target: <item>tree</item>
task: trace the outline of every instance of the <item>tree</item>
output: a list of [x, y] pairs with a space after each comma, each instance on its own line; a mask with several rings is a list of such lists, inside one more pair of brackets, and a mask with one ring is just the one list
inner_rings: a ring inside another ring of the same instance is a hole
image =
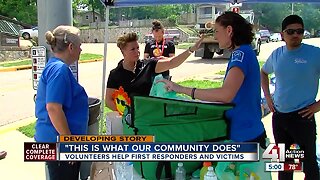
[[[256, 15], [256, 18], [258, 18], [260, 26], [261, 26], [275, 32], [280, 32], [281, 30], [281, 23], [284, 18], [289, 15], [292, 14], [292, 4], [290, 3], [277, 3], [269, 4], [271, 3], [267, 3], [265, 4], [257, 4], [247, 7], [253, 9]], [[293, 13], [298, 15], [302, 17], [304, 21], [305, 27], [306, 30], [316, 29], [314, 30], [320, 29], [320, 16], [319, 5], [315, 4], [299, 3], [294, 3], [293, 6]]]
[[37, 25], [37, 9], [36, 0], [0, 0], [0, 13], [1, 15], [6, 16], [10, 18], [16, 18], [17, 20], [22, 22], [25, 23], [33, 25]]

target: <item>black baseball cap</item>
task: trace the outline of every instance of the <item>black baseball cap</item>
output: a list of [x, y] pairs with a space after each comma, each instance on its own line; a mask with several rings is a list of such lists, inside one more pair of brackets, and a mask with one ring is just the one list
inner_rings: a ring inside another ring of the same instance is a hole
[[303, 28], [304, 26], [304, 25], [303, 21], [301, 17], [297, 15], [290, 15], [286, 17], [282, 22], [282, 31], [284, 31], [288, 25], [293, 24], [301, 24]]

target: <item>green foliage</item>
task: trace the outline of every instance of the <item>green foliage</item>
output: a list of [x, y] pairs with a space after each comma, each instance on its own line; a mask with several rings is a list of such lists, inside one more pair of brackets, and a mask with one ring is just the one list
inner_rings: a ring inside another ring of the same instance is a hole
[[177, 17], [178, 19], [177, 15], [170, 15], [168, 18], [169, 26], [176, 26], [177, 24]]
[[24, 60], [18, 61], [4, 62], [0, 63], [0, 67], [7, 67], [18, 66], [31, 65], [31, 59], [26, 59]]
[[216, 73], [215, 74], [221, 75], [225, 75], [226, 71], [220, 71]]
[[17, 20], [28, 24], [37, 25], [37, 8], [36, 4], [37, 0], [0, 0], [0, 14], [4, 16], [6, 16], [10, 18], [16, 18]]
[[23, 134], [30, 138], [33, 138], [35, 133], [35, 122], [31, 123], [31, 124], [18, 128], [18, 132], [19, 131]]
[[203, 80], [198, 80], [190, 79], [192, 80], [187, 80], [177, 83], [180, 85], [188, 87], [204, 88], [212, 88], [221, 87], [222, 83], [222, 81], [217, 81], [219, 82], [215, 81]]
[[80, 57], [79, 61], [94, 60], [102, 59], [103, 57], [103, 55], [96, 54], [84, 53], [80, 55]]
[[[118, 20], [143, 19], [168, 19], [174, 26], [180, 14], [192, 12], [194, 5], [192, 4], [176, 4], [174, 5], [161, 5], [138, 7], [112, 8], [110, 10], [110, 18], [111, 24], [120, 21]], [[292, 3], [258, 3], [254, 4], [244, 4], [244, 9], [254, 9], [256, 22], [259, 23], [260, 27], [264, 27], [274, 32], [278, 32], [281, 31], [281, 22], [287, 15], [291, 14], [292, 8]], [[17, 20], [28, 24], [37, 25], [37, 0], [0, 0], [0, 14], [12, 18], [16, 18]], [[304, 20], [306, 29], [310, 31], [313, 29], [317, 30], [320, 29], [320, 17], [319, 4], [299, 3], [293, 3], [293, 13], [301, 16]], [[105, 9], [99, 0], [73, 0], [72, 3], [73, 15], [78, 15], [81, 9], [89, 9], [89, 11], [99, 12], [103, 19], [105, 16]], [[76, 21], [73, 25], [77, 25]]]
[[194, 45], [194, 43], [183, 43], [179, 44], [175, 47], [178, 49], [188, 49], [189, 47]]
[[[284, 18], [289, 15], [292, 14], [292, 3], [262, 3], [260, 4], [258, 3], [256, 4], [248, 7], [253, 9], [258, 20], [260, 26], [267, 28], [272, 31], [276, 32], [280, 32], [281, 30], [281, 23]], [[314, 29], [320, 29], [320, 16], [319, 5], [314, 4], [302, 3], [293, 3], [293, 13], [298, 15], [302, 17], [304, 19], [305, 29], [309, 30]]]
[[30, 40], [33, 45], [34, 46], [38, 46], [38, 37], [34, 37], [31, 39]]
[[[31, 65], [32, 63], [31, 59], [26, 59], [24, 60], [18, 61], [14, 61], [4, 62], [0, 63], [0, 67], [9, 67], [16, 66]], [[84, 53], [80, 55], [80, 57], [79, 61], [86, 61], [97, 60], [101, 60], [103, 57], [103, 55], [96, 54]], [[33, 42], [31, 43], [38, 43], [35, 41]]]

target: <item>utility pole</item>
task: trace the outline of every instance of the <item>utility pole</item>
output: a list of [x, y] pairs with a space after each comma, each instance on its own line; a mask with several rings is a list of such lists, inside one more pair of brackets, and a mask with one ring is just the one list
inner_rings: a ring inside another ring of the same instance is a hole
[[294, 3], [291, 3], [291, 13], [293, 16], [294, 12]]
[[50, 48], [46, 43], [45, 34], [48, 30], [52, 31], [55, 28], [60, 25], [73, 25], [72, 3], [72, 0], [37, 0], [38, 25], [38, 29], [39, 31], [38, 36], [39, 46], [45, 46], [47, 50], [47, 58], [51, 57], [50, 50], [49, 52]]

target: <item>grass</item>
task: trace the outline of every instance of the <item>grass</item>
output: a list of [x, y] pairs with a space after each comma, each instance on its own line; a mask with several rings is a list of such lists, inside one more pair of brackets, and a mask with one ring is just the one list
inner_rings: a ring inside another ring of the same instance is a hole
[[189, 47], [194, 45], [194, 43], [183, 43], [179, 44], [175, 47], [178, 49], [188, 49]]
[[[226, 71], [218, 71], [220, 72], [214, 73], [220, 75], [225, 75]], [[266, 61], [259, 61], [260, 70], [262, 67], [265, 62]]]
[[35, 122], [31, 123], [31, 124], [18, 128], [18, 132], [19, 131], [23, 134], [30, 138], [33, 138], [35, 133]]
[[[222, 82], [215, 82], [207, 80], [196, 80], [190, 79], [192, 80], [188, 80], [180, 82], [178, 84], [189, 87], [204, 88], [212, 88], [221, 86]], [[33, 138], [35, 133], [35, 122], [31, 123], [31, 124], [18, 128], [18, 132], [19, 131], [28, 137]], [[111, 111], [109, 108], [105, 107], [104, 109], [104, 113], [102, 127], [102, 134], [105, 134], [106, 132], [106, 124], [105, 122], [106, 114]]]
[[8, 62], [4, 62], [0, 63], [0, 67], [7, 67], [18, 66], [31, 65], [31, 59], [23, 59], [25, 60], [14, 61]]
[[225, 75], [226, 71], [222, 70], [224, 71], [220, 71], [214, 74], [222, 75]]
[[103, 55], [96, 54], [84, 53], [85, 54], [81, 54], [80, 57], [79, 61], [84, 61], [93, 60], [102, 59], [103, 57]]
[[[32, 63], [31, 59], [23, 59], [25, 60], [16, 61], [4, 62], [0, 63], [0, 67], [8, 67], [17, 66], [28, 65], [32, 65]], [[95, 60], [102, 59], [103, 57], [103, 55], [96, 54], [84, 53], [85, 54], [81, 54], [80, 57], [79, 61], [84, 61]]]
[[183, 86], [190, 87], [194, 87], [202, 89], [207, 88], [211, 88], [220, 87], [222, 84], [222, 82], [213, 81], [205, 80], [196, 80], [190, 79], [192, 80], [187, 80], [180, 82], [177, 83]]

